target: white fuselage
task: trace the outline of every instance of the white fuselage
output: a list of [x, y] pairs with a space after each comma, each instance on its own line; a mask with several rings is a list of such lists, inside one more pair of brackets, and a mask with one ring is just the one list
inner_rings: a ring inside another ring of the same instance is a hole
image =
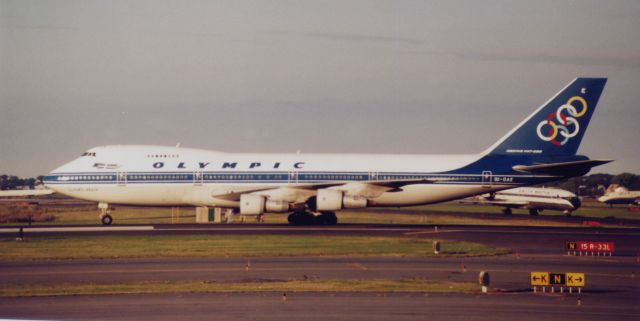
[[613, 204], [640, 204], [640, 191], [630, 191], [622, 187], [618, 187], [613, 191], [606, 194], [598, 198], [598, 201], [608, 204], [612, 205]]
[[542, 210], [554, 210], [571, 211], [575, 210], [580, 206], [580, 202], [578, 198], [575, 194], [565, 190], [554, 188], [524, 187], [519, 187], [498, 192], [493, 196], [492, 201], [496, 202], [496, 205], [514, 208], [522, 208]]
[[321, 212], [333, 222], [335, 217], [327, 213], [346, 208], [360, 208], [372, 206], [405, 206], [435, 203], [580, 175], [591, 168], [608, 162], [608, 160], [591, 160], [576, 153], [587, 125], [606, 82], [606, 78], [576, 78], [484, 152], [476, 155], [395, 155], [373, 154], [270, 154], [228, 153], [173, 147], [151, 146], [109, 146], [93, 148], [77, 159], [55, 170], [44, 178], [44, 183], [51, 189], [74, 197], [98, 202], [107, 204], [120, 204], [166, 206], [191, 205], [240, 208], [240, 213], [257, 215], [270, 211], [300, 213], [300, 206]]
[[313, 191], [293, 187], [336, 181], [348, 183], [338, 188], [350, 194], [369, 181], [392, 179], [434, 178], [447, 180], [430, 184], [416, 184], [404, 186], [400, 189], [378, 193], [368, 190], [369, 206], [404, 206], [436, 203], [514, 187], [511, 178], [492, 177], [491, 173], [464, 174], [431, 174], [451, 171], [477, 160], [480, 155], [433, 155], [321, 154], [267, 154], [229, 153], [174, 147], [150, 146], [127, 146], [96, 147], [75, 160], [56, 169], [45, 178], [46, 185], [57, 192], [81, 199], [113, 204], [168, 206], [194, 205], [201, 206], [239, 207], [238, 200], [224, 196], [248, 190], [273, 200], [295, 203], [308, 199]]

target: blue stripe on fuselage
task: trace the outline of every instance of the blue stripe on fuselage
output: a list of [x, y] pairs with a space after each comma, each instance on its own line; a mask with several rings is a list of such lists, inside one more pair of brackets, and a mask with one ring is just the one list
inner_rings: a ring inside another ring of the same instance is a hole
[[114, 173], [57, 173], [43, 177], [45, 184], [115, 184], [119, 183], [134, 184], [208, 183], [299, 183], [348, 182], [360, 182], [394, 180], [428, 179], [439, 180], [432, 184], [475, 184], [528, 185], [541, 183], [558, 178], [554, 176], [544, 176], [524, 175], [520, 173], [507, 175], [495, 174], [483, 178], [483, 174], [468, 174], [446, 173], [440, 174], [412, 172], [408, 173], [386, 172], [372, 174], [367, 172], [298, 172], [294, 174], [279, 172], [202, 172], [198, 173], [190, 172], [140, 172]]

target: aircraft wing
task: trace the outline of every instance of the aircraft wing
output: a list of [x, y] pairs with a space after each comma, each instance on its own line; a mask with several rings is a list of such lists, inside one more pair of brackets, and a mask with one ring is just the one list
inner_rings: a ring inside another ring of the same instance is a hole
[[212, 193], [212, 197], [220, 199], [236, 201], [240, 200], [241, 195], [285, 188], [293, 190], [301, 190], [314, 191], [319, 189], [330, 188], [344, 191], [348, 195], [355, 195], [370, 198], [376, 197], [385, 192], [392, 191], [399, 191], [403, 186], [417, 184], [426, 184], [435, 183], [439, 181], [448, 181], [456, 179], [454, 178], [441, 179], [410, 179], [388, 180], [380, 180], [357, 182], [347, 182], [341, 181], [307, 184], [291, 185], [275, 187], [263, 187], [221, 191]]
[[440, 181], [450, 181], [455, 179], [447, 178], [438, 179], [440, 178], [435, 178], [433, 179], [407, 179], [385, 180], [375, 180], [359, 182], [331, 182], [315, 184], [308, 184], [293, 186], [290, 188], [310, 189], [315, 190], [325, 188], [341, 186], [356, 185], [365, 185], [379, 187], [386, 187], [392, 189], [397, 189], [407, 185], [420, 184], [429, 184], [434, 183]]
[[0, 197], [21, 197], [30, 196], [49, 195], [55, 193], [53, 190], [45, 189], [36, 189], [32, 190], [4, 190], [0, 191]]

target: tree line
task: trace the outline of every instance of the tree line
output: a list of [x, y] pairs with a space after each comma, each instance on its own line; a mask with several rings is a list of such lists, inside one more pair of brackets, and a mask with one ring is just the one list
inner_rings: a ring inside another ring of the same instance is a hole
[[39, 176], [36, 178], [20, 178], [16, 176], [10, 175], [0, 175], [0, 190], [4, 190], [27, 189], [34, 189], [36, 185], [41, 184], [43, 176]]
[[566, 179], [545, 184], [544, 185], [548, 187], [556, 187], [570, 191], [580, 196], [599, 196], [603, 195], [607, 187], [612, 184], [616, 184], [627, 188], [630, 190], [640, 190], [640, 176], [630, 173], [623, 173], [618, 175], [604, 174], [594, 174]]

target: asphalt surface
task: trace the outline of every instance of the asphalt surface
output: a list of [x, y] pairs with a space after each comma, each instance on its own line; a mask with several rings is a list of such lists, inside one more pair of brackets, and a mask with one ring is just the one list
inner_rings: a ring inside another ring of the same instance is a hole
[[13, 298], [0, 300], [0, 312], [4, 317], [23, 318], [27, 315], [31, 318], [45, 319], [92, 320], [258, 320], [271, 321], [294, 320], [351, 320], [358, 321], [385, 320], [536, 320], [638, 320], [639, 313], [637, 298], [624, 297], [603, 301], [603, 295], [581, 295], [581, 306], [577, 305], [577, 296], [520, 294], [461, 295], [443, 294], [397, 294], [356, 293], [345, 294], [325, 293], [287, 293], [287, 300], [283, 302], [281, 293], [240, 293], [235, 294], [178, 294], [99, 296]]
[[[288, 293], [284, 302], [282, 293], [188, 294], [155, 294], [0, 298], [0, 317], [33, 319], [104, 320], [233, 320], [237, 319], [282, 320], [508, 320], [557, 320], [571, 318], [583, 320], [640, 320], [640, 274], [640, 263], [637, 256], [640, 249], [640, 232], [636, 229], [604, 229], [470, 226], [427, 226], [344, 225], [333, 227], [294, 227], [279, 225], [230, 225], [224, 226], [168, 225], [129, 230], [103, 229], [84, 230], [72, 226], [70, 230], [26, 231], [27, 237], [48, 237], [52, 235], [75, 235], [88, 237], [107, 234], [275, 234], [356, 235], [418, 237], [471, 241], [507, 248], [512, 253], [502, 256], [469, 258], [433, 257], [336, 257], [194, 258], [0, 262], [0, 284], [110, 283], [144, 281], [182, 281], [197, 280], [222, 282], [318, 279], [426, 279], [477, 282], [479, 271], [488, 271], [491, 275], [493, 294], [359, 293]], [[531, 293], [528, 274], [533, 271], [563, 272], [585, 272], [586, 286], [582, 294], [554, 293]], [[616, 251], [612, 257], [594, 256], [568, 256], [564, 248], [567, 241], [615, 241]], [[6, 230], [0, 237], [14, 233]]]
[[[563, 252], [567, 242], [574, 241], [598, 241], [615, 242], [615, 256], [640, 256], [640, 228], [602, 228], [572, 227], [537, 227], [461, 225], [409, 225], [343, 224], [335, 226], [294, 226], [279, 224], [228, 224], [218, 225], [180, 224], [174, 225], [161, 225], [65, 226], [45, 226], [23, 227], [24, 237], [116, 235], [163, 235], [224, 234], [245, 235], [264, 234], [297, 235], [341, 235], [421, 237], [433, 239], [444, 239], [476, 242], [506, 248], [515, 253], [559, 254]], [[0, 236], [18, 236], [18, 227], [0, 227]]]
[[569, 272], [586, 272], [589, 277], [588, 291], [635, 291], [640, 284], [640, 275], [633, 277], [637, 269], [640, 274], [640, 265], [633, 258], [605, 257], [580, 257], [512, 254], [508, 256], [463, 258], [343, 257], [333, 258], [311, 257], [285, 257], [247, 258], [138, 259], [20, 262], [0, 262], [0, 284], [105, 283], [144, 281], [187, 281], [191, 280], [230, 281], [263, 280], [272, 281], [314, 279], [322, 280], [333, 279], [410, 279], [414, 278], [476, 282], [479, 271], [489, 271], [492, 277], [492, 286], [503, 291], [517, 292], [529, 289], [529, 271]]

